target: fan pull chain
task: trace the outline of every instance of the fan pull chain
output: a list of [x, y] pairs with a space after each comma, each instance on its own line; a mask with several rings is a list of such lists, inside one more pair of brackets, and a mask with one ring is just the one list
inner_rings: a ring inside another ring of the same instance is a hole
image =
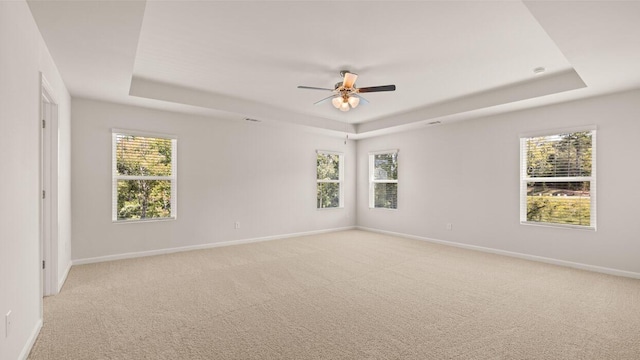
[[344, 144], [347, 145], [348, 137], [348, 123], [345, 119], [345, 137]]

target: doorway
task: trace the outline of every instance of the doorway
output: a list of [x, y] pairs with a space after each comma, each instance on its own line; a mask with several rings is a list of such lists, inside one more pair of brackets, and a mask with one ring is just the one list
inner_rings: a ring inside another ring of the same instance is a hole
[[41, 176], [40, 236], [41, 262], [41, 287], [43, 296], [53, 295], [58, 293], [57, 277], [58, 243], [57, 179], [58, 175], [58, 106], [51, 87], [43, 75], [41, 74], [40, 134], [41, 166], [40, 172]]

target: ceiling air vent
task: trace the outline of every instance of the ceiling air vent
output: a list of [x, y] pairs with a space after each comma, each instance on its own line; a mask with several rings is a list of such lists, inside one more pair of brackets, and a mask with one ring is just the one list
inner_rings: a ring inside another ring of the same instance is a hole
[[245, 121], [254, 122], [260, 122], [262, 121], [257, 119], [251, 118], [244, 118]]
[[427, 126], [429, 126], [441, 124], [441, 121], [434, 121], [427, 123]]

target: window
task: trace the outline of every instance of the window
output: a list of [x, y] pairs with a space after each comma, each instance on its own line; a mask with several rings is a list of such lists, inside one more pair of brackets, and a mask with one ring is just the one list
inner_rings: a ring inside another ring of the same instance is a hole
[[343, 184], [344, 172], [344, 156], [342, 153], [323, 151], [317, 151], [317, 208], [339, 208], [343, 207]]
[[521, 149], [521, 200], [520, 219], [522, 223], [542, 223], [596, 229], [596, 203], [595, 198], [596, 186], [596, 132], [593, 128], [583, 131], [562, 132], [543, 136], [524, 137], [520, 139]]
[[391, 150], [387, 151], [375, 152], [369, 154], [369, 208], [378, 208], [397, 209], [398, 181], [398, 164], [397, 160], [398, 150]]
[[146, 135], [128, 131], [119, 131], [113, 130], [112, 138], [112, 221], [123, 221], [176, 218], [176, 156], [177, 140], [171, 136], [157, 135]]

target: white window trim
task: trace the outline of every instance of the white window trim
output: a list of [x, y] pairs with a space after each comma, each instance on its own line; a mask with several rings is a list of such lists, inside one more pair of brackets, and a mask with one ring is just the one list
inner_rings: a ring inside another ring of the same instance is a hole
[[[520, 224], [544, 227], [588, 230], [597, 231], [597, 211], [596, 180], [597, 172], [596, 168], [597, 150], [597, 127], [593, 125], [583, 127], [567, 128], [520, 134]], [[584, 132], [589, 130], [592, 135], [592, 176], [584, 177], [548, 177], [544, 178], [538, 177], [528, 177], [526, 170], [526, 143], [526, 138], [549, 136], [566, 133]], [[527, 221], [527, 182], [586, 182], [590, 182], [590, 226]]]
[[386, 154], [398, 154], [400, 150], [396, 149], [392, 149], [390, 150], [373, 151], [368, 153], [369, 159], [369, 209], [374, 209], [395, 211], [399, 209], [397, 208], [375, 207], [375, 191], [374, 191], [376, 183], [393, 183], [398, 184], [398, 179], [392, 180], [387, 179], [383, 180], [378, 180], [374, 179], [374, 169], [375, 165], [374, 163], [375, 155]]
[[167, 139], [177, 140], [177, 136], [173, 134], [162, 133], [145, 131], [140, 130], [136, 130], [117, 128], [112, 128], [111, 131], [113, 135], [113, 133], [130, 135], [133, 136], [162, 138]]
[[[120, 224], [123, 223], [132, 223], [155, 222], [173, 220], [177, 220], [177, 137], [174, 135], [133, 130], [112, 128], [112, 133], [112, 222]], [[116, 139], [118, 134], [145, 137], [169, 139], [172, 140], [171, 176], [143, 176], [117, 175], [117, 166]], [[156, 218], [136, 219], [118, 220], [117, 213], [117, 201], [118, 193], [117, 184], [118, 180], [166, 180], [171, 181], [171, 216], [164, 218]]]
[[585, 125], [587, 126], [573, 127], [569, 127], [550, 129], [520, 133], [518, 137], [522, 138], [539, 137], [550, 136], [567, 133], [583, 132], [592, 131], [597, 131], [597, 125]]
[[335, 207], [318, 207], [316, 201], [316, 209], [321, 210], [344, 209], [344, 157], [345, 159], [344, 153], [335, 151], [320, 150], [316, 150], [316, 160], [318, 154], [333, 155], [339, 155], [339, 180], [331, 180], [317, 179], [317, 164], [316, 167], [316, 197], [317, 195], [317, 185], [320, 183], [339, 183], [339, 206]]

